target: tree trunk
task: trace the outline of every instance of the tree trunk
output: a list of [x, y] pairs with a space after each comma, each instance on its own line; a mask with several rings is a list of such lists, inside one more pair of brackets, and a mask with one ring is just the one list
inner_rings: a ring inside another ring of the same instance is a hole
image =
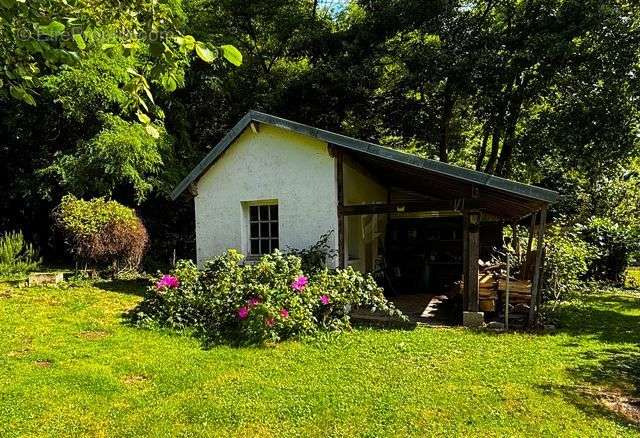
[[500, 146], [500, 142], [502, 130], [503, 117], [500, 114], [494, 121], [493, 131], [492, 136], [492, 143], [490, 155], [487, 163], [485, 169], [485, 173], [493, 173], [495, 165], [497, 159]]
[[499, 176], [505, 176], [507, 172], [507, 166], [509, 162], [513, 152], [513, 144], [515, 140], [515, 125], [510, 125], [505, 133], [505, 137], [503, 142], [503, 146], [495, 169], [495, 174]]
[[489, 132], [489, 128], [486, 124], [483, 132], [483, 136], [481, 144], [477, 155], [476, 164], [476, 170], [481, 171], [485, 156], [488, 142]]
[[443, 162], [448, 162], [448, 149], [450, 125], [451, 118], [452, 118], [454, 102], [453, 92], [448, 81], [445, 86], [443, 107], [440, 122], [439, 160]]
[[496, 174], [500, 176], [507, 176], [515, 142], [515, 137], [516, 127], [522, 111], [522, 107], [527, 80], [516, 80], [516, 88], [509, 101], [509, 112], [507, 118], [505, 137], [499, 159], [496, 166]]

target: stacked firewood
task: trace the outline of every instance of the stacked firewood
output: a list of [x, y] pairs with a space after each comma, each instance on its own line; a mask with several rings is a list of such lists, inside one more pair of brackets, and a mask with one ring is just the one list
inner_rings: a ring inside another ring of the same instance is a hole
[[479, 280], [479, 291], [480, 309], [483, 311], [495, 311], [496, 307], [496, 303], [498, 296], [497, 283], [492, 272], [481, 272]]
[[[528, 281], [510, 279], [509, 284], [509, 303], [514, 306], [519, 304], [530, 305], [531, 299], [531, 283]], [[497, 287], [498, 291], [501, 295], [502, 301], [506, 300], [506, 292], [507, 286], [506, 278], [499, 278]]]
[[[488, 263], [484, 264], [481, 263], [479, 269], [479, 290], [480, 310], [485, 311], [496, 311], [498, 304], [504, 305], [506, 298], [506, 287], [507, 285], [505, 267], [503, 263], [493, 264]], [[526, 311], [531, 301], [531, 283], [528, 281], [521, 280], [510, 277], [509, 282], [509, 303], [512, 309]]]

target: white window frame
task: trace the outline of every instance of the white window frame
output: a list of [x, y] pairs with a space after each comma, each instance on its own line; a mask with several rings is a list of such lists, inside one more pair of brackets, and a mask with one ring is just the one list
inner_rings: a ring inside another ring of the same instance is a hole
[[[245, 252], [248, 260], [255, 260], [274, 251], [271, 249], [272, 241], [277, 239], [278, 247], [280, 249], [280, 207], [278, 201], [274, 199], [269, 200], [245, 202], [245, 223], [246, 237]], [[277, 207], [278, 216], [277, 219], [271, 219], [271, 209], [269, 209], [269, 219], [265, 221], [259, 217], [257, 221], [251, 221], [251, 211], [252, 207], [261, 207], [263, 206], [273, 206]], [[260, 254], [253, 254], [251, 248], [252, 240], [256, 240], [256, 238], [252, 238], [251, 227], [252, 223], [258, 223], [258, 240], [260, 240]], [[261, 231], [260, 228], [262, 223], [269, 223], [269, 238], [263, 239], [260, 235]], [[270, 252], [262, 252], [262, 240], [269, 240]], [[277, 237], [273, 237], [271, 234], [271, 224], [275, 223], [277, 228]]]

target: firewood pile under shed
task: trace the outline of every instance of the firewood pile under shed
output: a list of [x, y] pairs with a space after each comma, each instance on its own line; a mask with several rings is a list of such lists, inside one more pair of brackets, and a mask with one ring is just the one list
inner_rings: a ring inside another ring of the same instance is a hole
[[[479, 289], [479, 298], [480, 310], [489, 313], [493, 312], [502, 314], [504, 310], [504, 306], [506, 302], [507, 280], [504, 264], [486, 264], [481, 262], [480, 268]], [[509, 280], [509, 307], [510, 313], [514, 319], [526, 318], [528, 314], [531, 301], [531, 282], [510, 277]]]

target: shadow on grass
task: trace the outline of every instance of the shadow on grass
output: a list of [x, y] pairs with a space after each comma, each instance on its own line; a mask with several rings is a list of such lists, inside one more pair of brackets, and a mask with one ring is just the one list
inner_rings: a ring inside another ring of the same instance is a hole
[[545, 384], [538, 387], [545, 395], [557, 395], [584, 412], [588, 417], [593, 418], [599, 417], [611, 420], [624, 427], [631, 427], [637, 431], [640, 431], [640, 420], [636, 398], [630, 398], [619, 391], [612, 389], [595, 388], [585, 386], [555, 385]]
[[[579, 382], [577, 386], [541, 387], [542, 392], [556, 392], [589, 415], [607, 416], [622, 425], [632, 424], [637, 428], [640, 424], [640, 348], [638, 344], [640, 337], [640, 301], [635, 296], [607, 294], [586, 297], [583, 304], [566, 309], [563, 318], [563, 326], [559, 333], [565, 333], [577, 337], [582, 336], [592, 338], [604, 344], [606, 348], [598, 349], [590, 349], [579, 354], [579, 359], [574, 366], [568, 369], [569, 375]], [[577, 342], [565, 346], [579, 348], [581, 344]]]
[[149, 281], [144, 279], [137, 279], [133, 280], [122, 280], [100, 281], [95, 282], [93, 286], [104, 291], [113, 292], [121, 294], [133, 295], [143, 297], [146, 289], [149, 285]]
[[604, 343], [627, 343], [636, 345], [640, 337], [640, 314], [629, 314], [624, 311], [633, 310], [640, 308], [640, 301], [623, 297], [606, 296], [599, 298], [590, 298], [586, 301], [586, 305], [563, 310], [562, 319], [563, 323], [559, 333], [567, 333], [573, 336], [591, 336]]

